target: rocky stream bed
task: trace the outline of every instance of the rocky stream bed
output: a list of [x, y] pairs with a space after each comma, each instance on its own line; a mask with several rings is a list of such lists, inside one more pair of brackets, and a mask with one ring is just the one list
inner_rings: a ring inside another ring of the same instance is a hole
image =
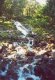
[[[48, 50], [44, 49], [47, 47], [45, 46], [44, 48], [40, 47], [43, 49], [40, 49], [39, 53], [35, 48], [33, 53], [33, 51], [31, 48], [32, 51], [28, 51], [27, 48], [22, 47], [18, 45], [18, 46], [14, 48], [12, 45], [13, 44], [9, 44], [5, 43], [8, 45], [3, 44], [3, 46], [0, 46], [0, 80], [55, 80], [55, 49], [50, 48], [53, 50]], [[48, 44], [47, 45], [48, 47]], [[39, 48], [38, 49], [39, 51]]]
[[0, 80], [55, 80], [55, 59], [51, 58], [50, 59], [48, 58], [41, 58], [36, 56], [32, 57], [34, 56], [30, 56], [23, 58], [22, 59], [19, 55], [16, 60], [12, 59], [7, 59], [0, 57]]

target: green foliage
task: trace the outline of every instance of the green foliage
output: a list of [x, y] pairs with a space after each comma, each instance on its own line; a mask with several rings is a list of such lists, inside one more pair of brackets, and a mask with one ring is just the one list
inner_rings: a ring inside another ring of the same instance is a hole
[[55, 33], [54, 28], [55, 30], [55, 1], [53, 0], [46, 0], [48, 1], [46, 6], [42, 6], [37, 3], [36, 0], [3, 0], [3, 4], [2, 2], [1, 7], [4, 7], [4, 10], [2, 16], [5, 16], [6, 18], [6, 20], [0, 19], [0, 25], [1, 25], [5, 26], [2, 28], [7, 29], [12, 30], [10, 29], [15, 29], [13, 24], [11, 23], [10, 19], [15, 19], [22, 22], [23, 23], [30, 25], [31, 28], [32, 26], [32, 30], [40, 36], [41, 36], [41, 37], [47, 33], [54, 34]]
[[5, 39], [8, 35], [8, 33], [6, 32], [2, 32], [1, 34], [0, 32], [0, 36], [4, 37]]
[[[5, 16], [13, 18], [11, 17], [17, 17], [23, 15], [23, 8], [24, 8], [26, 4], [25, 5], [26, 1], [27, 0], [5, 0], [4, 5], [5, 11], [4, 15], [5, 13]], [[7, 13], [7, 14], [6, 15], [6, 13]]]
[[0, 30], [2, 27], [2, 30], [15, 30], [16, 28], [15, 29], [13, 22], [12, 24], [11, 20], [7, 20], [1, 17], [0, 18]]
[[3, 5], [5, 0], [0, 0], [0, 17], [3, 13], [4, 7]]
[[43, 13], [51, 17], [55, 17], [55, 0], [47, 0], [47, 4], [44, 8], [44, 9]]
[[49, 16], [50, 17], [49, 20], [50, 26], [51, 26], [55, 25], [55, 0], [47, 0], [48, 2], [46, 6], [45, 6], [43, 10], [43, 14]]

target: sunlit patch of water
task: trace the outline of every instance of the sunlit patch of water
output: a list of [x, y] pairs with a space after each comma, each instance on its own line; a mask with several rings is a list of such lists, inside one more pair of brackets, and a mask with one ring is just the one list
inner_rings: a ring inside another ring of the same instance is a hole
[[14, 21], [15, 27], [16, 25], [17, 30], [21, 31], [25, 36], [28, 34], [28, 30], [19, 22], [18, 21]]

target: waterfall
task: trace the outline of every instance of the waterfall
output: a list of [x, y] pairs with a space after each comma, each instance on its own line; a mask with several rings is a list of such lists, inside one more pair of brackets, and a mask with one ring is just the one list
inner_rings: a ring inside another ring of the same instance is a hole
[[29, 30], [24, 27], [26, 26], [24, 26], [18, 21], [13, 21], [15, 26], [16, 26], [17, 30], [20, 30], [18, 31], [22, 32], [22, 34], [26, 36], [29, 32]]
[[[17, 29], [18, 30], [23, 34], [22, 37], [24, 34], [25, 37], [29, 34], [33, 33], [32, 32], [32, 30], [28, 28], [28, 29], [24, 26], [18, 21], [13, 20], [13, 22], [14, 24]], [[32, 38], [31, 41], [29, 37], [28, 40], [28, 41], [27, 45], [30, 51], [31, 49], [32, 51], [31, 46], [33, 46], [34, 42]], [[31, 32], [32, 33], [30, 33], [30, 32]]]

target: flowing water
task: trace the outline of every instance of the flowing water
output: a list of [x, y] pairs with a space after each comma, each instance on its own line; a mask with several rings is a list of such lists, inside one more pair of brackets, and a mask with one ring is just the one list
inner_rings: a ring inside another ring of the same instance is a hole
[[[30, 35], [30, 29], [28, 29], [24, 26], [18, 21], [13, 21], [15, 26], [17, 29], [18, 30], [23, 34], [22, 37], [23, 35], [28, 39], [27, 47], [28, 45], [29, 50], [31, 50], [31, 47], [29, 46], [33, 46], [33, 40], [34, 39], [30, 40], [31, 39], [26, 37], [29, 33]], [[32, 32], [32, 31], [31, 30], [31, 32]], [[30, 43], [31, 43], [31, 44], [30, 45]]]
[[[27, 57], [26, 59], [23, 60], [23, 59], [17, 59], [17, 61], [9, 60], [9, 59], [1, 59], [0, 63], [2, 65], [2, 70], [0, 66], [0, 77], [5, 77], [6, 79], [4, 79], [4, 80], [40, 80], [39, 76], [36, 76], [34, 75], [34, 68], [36, 66], [37, 59], [34, 58], [32, 58], [32, 60], [31, 61], [28, 61]], [[7, 76], [9, 76], [9, 79], [7, 79]], [[11, 73], [9, 74], [8, 73], [11, 71]], [[15, 73], [15, 75], [13, 73]], [[17, 75], [17, 77], [15, 75]], [[14, 76], [16, 77], [14, 78]], [[2, 63], [3, 63], [3, 66]], [[0, 79], [3, 80], [3, 79]], [[31, 58], [31, 57], [30, 57]], [[5, 62], [5, 63], [4, 63]], [[4, 64], [5, 64], [5, 65]], [[12, 72], [13, 71], [13, 72]], [[13, 76], [14, 75], [14, 76]]]
[[24, 27], [20, 22], [16, 21], [14, 21], [14, 25], [16, 26], [17, 30], [21, 31], [22, 34], [26, 36], [29, 32], [29, 30]]
[[[8, 56], [6, 59], [2, 58], [0, 60], [0, 80], [40, 80], [39, 76], [35, 76], [34, 73], [34, 69], [36, 65], [36, 63], [38, 60], [38, 59], [34, 57], [36, 56], [30, 57], [32, 56], [27, 57], [23, 57], [23, 52], [24, 54], [23, 49], [19, 50], [21, 51], [17, 50], [17, 53], [18, 55], [16, 55], [17, 60], [16, 58], [16, 60], [12, 60], [9, 55], [10, 60], [9, 58], [8, 60]], [[23, 34], [24, 35], [26, 36], [29, 32], [29, 30], [24, 27], [20, 22], [16, 21], [14, 21], [15, 27], [16, 25], [17, 30], [21, 31]], [[28, 44], [28, 49], [32, 51], [32, 47], [31, 49], [30, 44]], [[16, 42], [15, 41], [14, 46], [18, 46]], [[19, 55], [20, 53], [22, 55]], [[30, 42], [29, 41], [29, 43], [30, 43]], [[12, 56], [13, 56], [13, 55], [12, 54]]]

